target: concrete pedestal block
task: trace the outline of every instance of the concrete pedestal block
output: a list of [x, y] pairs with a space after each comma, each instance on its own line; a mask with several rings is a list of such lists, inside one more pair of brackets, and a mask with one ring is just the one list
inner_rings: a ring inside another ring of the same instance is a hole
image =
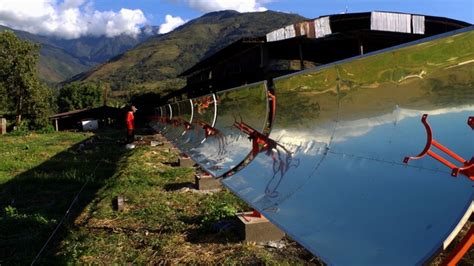
[[255, 217], [252, 212], [237, 213], [238, 223], [237, 228], [240, 235], [243, 241], [245, 242], [266, 243], [270, 241], [279, 241], [285, 236], [284, 232], [270, 222], [269, 220], [262, 216], [258, 217]]
[[195, 186], [198, 190], [205, 191], [217, 191], [221, 189], [222, 187], [220, 180], [215, 178], [210, 175], [204, 174], [196, 174], [195, 177]]
[[5, 118], [0, 118], [0, 135], [2, 134], [6, 134], [7, 132], [6, 128], [7, 124], [7, 122]]
[[185, 156], [181, 156], [178, 160], [178, 165], [181, 167], [192, 167], [196, 164], [195, 163], [190, 157]]

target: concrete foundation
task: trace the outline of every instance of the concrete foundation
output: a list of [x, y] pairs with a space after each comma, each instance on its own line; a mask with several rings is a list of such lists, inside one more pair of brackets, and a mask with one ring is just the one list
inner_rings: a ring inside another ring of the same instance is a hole
[[215, 178], [210, 175], [204, 174], [196, 174], [195, 177], [195, 186], [198, 190], [205, 191], [216, 191], [221, 190], [222, 186], [219, 180]]
[[5, 118], [0, 118], [0, 135], [5, 134], [7, 133], [6, 126], [7, 126], [7, 122]]
[[263, 216], [258, 217], [254, 216], [252, 212], [237, 213], [238, 223], [237, 228], [240, 236], [244, 242], [265, 243], [272, 241], [279, 241], [285, 236], [284, 232], [274, 225]]
[[185, 156], [181, 156], [178, 160], [178, 165], [181, 167], [192, 167], [196, 164], [195, 163], [190, 157]]

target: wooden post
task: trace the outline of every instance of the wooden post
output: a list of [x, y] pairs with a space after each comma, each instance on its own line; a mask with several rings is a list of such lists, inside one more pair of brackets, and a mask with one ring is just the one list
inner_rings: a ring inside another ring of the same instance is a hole
[[299, 48], [300, 66], [300, 69], [303, 70], [305, 69], [304, 64], [303, 50], [302, 45], [302, 41], [300, 38], [299, 46], [298, 44]]
[[58, 124], [58, 119], [55, 119], [55, 130], [58, 131], [59, 131]]
[[7, 122], [5, 118], [0, 118], [0, 135], [6, 134], [7, 133], [6, 128]]

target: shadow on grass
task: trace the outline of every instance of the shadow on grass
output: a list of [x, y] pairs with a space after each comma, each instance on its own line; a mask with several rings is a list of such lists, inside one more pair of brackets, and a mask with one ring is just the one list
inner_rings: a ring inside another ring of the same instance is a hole
[[185, 188], [195, 189], [195, 184], [191, 182], [180, 182], [176, 183], [169, 183], [164, 185], [164, 189], [167, 191], [176, 191]]
[[239, 233], [237, 227], [237, 221], [233, 220], [223, 220], [213, 224], [208, 228], [201, 228], [188, 230], [186, 236], [186, 241], [195, 244], [221, 244], [225, 245], [230, 244], [236, 244], [241, 242], [242, 238]]
[[189, 227], [186, 231], [185, 238], [187, 242], [194, 244], [235, 244], [241, 242], [241, 237], [238, 231], [238, 223], [237, 219], [229, 218], [214, 222], [208, 222], [210, 223], [203, 222], [205, 215], [196, 215], [192, 216], [183, 216], [179, 217], [180, 221], [189, 226]]
[[[116, 131], [103, 131], [59, 153], [40, 165], [16, 176], [0, 186], [0, 264], [28, 264], [32, 262], [68, 209], [72, 202], [74, 203], [66, 221], [73, 221], [81, 212], [95, 197], [97, 192], [106, 184], [106, 180], [114, 175], [122, 161], [131, 153], [116, 142], [123, 132]], [[54, 255], [61, 241], [68, 234], [63, 226], [53, 238], [38, 261], [42, 264], [52, 262], [59, 263]], [[83, 189], [78, 198], [75, 196]]]

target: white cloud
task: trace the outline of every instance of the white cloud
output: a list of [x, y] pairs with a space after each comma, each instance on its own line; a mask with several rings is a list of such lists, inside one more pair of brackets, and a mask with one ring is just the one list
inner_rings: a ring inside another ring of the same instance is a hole
[[171, 15], [167, 14], [165, 17], [165, 23], [159, 26], [159, 33], [162, 34], [168, 33], [169, 32], [182, 25], [187, 22], [180, 17], [179, 16], [175, 17], [174, 17]]
[[198, 10], [202, 12], [208, 12], [224, 10], [235, 10], [239, 12], [254, 12], [258, 11], [258, 12], [267, 10], [263, 5], [272, 1], [270, 0], [185, 0], [191, 8]]
[[87, 35], [112, 37], [122, 34], [137, 35], [140, 31], [140, 26], [147, 21], [142, 11], [138, 9], [133, 10], [129, 9], [122, 9], [118, 12], [108, 11], [103, 12], [94, 10], [91, 0], [66, 0], [59, 2], [55, 0], [1, 0], [0, 9], [0, 24], [12, 28], [26, 31], [37, 34], [58, 36], [62, 38], [71, 39]]

